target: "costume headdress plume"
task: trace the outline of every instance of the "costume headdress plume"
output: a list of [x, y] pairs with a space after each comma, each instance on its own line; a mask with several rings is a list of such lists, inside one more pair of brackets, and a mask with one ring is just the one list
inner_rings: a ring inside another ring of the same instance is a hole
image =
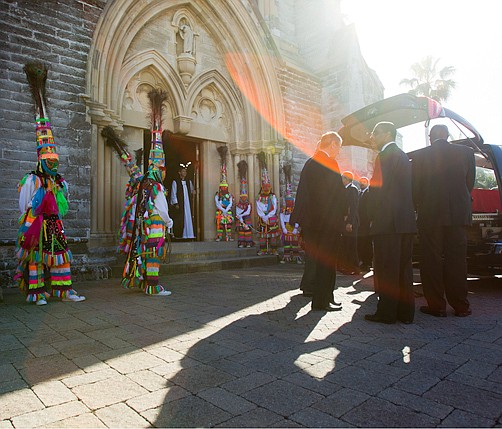
[[226, 145], [224, 146], [219, 146], [217, 149], [220, 156], [221, 164], [221, 172], [220, 187], [228, 187], [227, 177], [226, 160], [226, 156], [228, 151], [228, 147]]
[[142, 173], [137, 164], [133, 161], [126, 142], [118, 136], [114, 129], [110, 126], [105, 126], [101, 133], [107, 145], [111, 147], [120, 158], [121, 162], [123, 163], [126, 168], [131, 179], [140, 181], [142, 177]]
[[26, 74], [30, 89], [35, 105], [36, 137], [37, 135], [37, 150], [38, 160], [44, 172], [54, 176], [57, 172], [59, 156], [56, 152], [56, 145], [52, 133], [51, 126], [47, 111], [46, 92], [47, 68], [44, 64], [34, 63], [25, 64], [24, 70]]
[[292, 187], [291, 180], [291, 171], [292, 167], [290, 163], [283, 165], [283, 169], [285, 176], [286, 188], [285, 195], [285, 199], [293, 199]]
[[257, 156], [259, 161], [261, 172], [261, 182], [262, 186], [265, 184], [270, 184], [270, 180], [268, 176], [267, 165], [266, 159], [266, 155], [264, 152], [260, 152]]
[[247, 186], [247, 174], [248, 166], [246, 160], [242, 160], [237, 164], [240, 181], [240, 195], [242, 196], [246, 196], [248, 195]]
[[[162, 120], [164, 107], [164, 103], [167, 98], [167, 94], [165, 91], [158, 89], [153, 89], [148, 94], [151, 110], [150, 114], [151, 124], [151, 132], [152, 134], [148, 168], [148, 172], [154, 175], [165, 169], [165, 158], [162, 139]], [[162, 181], [159, 174], [158, 180]]]

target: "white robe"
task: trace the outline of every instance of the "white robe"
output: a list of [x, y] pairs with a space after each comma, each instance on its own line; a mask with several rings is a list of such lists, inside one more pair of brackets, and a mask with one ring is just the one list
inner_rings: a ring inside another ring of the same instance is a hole
[[[184, 223], [183, 234], [182, 238], [195, 238], [192, 221], [191, 211], [190, 204], [190, 198], [186, 180], [181, 182], [183, 187], [184, 207]], [[172, 185], [170, 201], [171, 205], [178, 204], [177, 195], [177, 182], [173, 179]], [[189, 187], [192, 188], [192, 186]]]

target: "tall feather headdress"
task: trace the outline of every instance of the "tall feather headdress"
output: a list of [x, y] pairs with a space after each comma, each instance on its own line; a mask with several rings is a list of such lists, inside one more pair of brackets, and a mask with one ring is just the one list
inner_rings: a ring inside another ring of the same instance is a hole
[[286, 189], [285, 194], [285, 198], [286, 200], [290, 199], [294, 199], [294, 197], [292, 191], [291, 175], [292, 165], [289, 163], [283, 165], [283, 170], [285, 177]]
[[148, 169], [149, 172], [153, 172], [165, 169], [165, 158], [162, 139], [162, 121], [164, 109], [164, 103], [167, 99], [167, 93], [160, 89], [153, 89], [147, 94], [150, 102], [150, 111], [151, 131], [152, 135]]
[[37, 153], [38, 161], [40, 161], [43, 169], [46, 173], [53, 175], [57, 173], [59, 158], [56, 152], [56, 146], [52, 132], [47, 109], [46, 90], [46, 82], [48, 73], [48, 69], [44, 64], [38, 63], [29, 63], [24, 66], [24, 71], [26, 75], [30, 89], [31, 94], [35, 104], [35, 114], [37, 147]]
[[245, 160], [241, 160], [237, 165], [239, 177], [240, 179], [240, 195], [242, 196], [246, 196], [248, 195], [247, 184], [247, 177], [248, 165], [246, 161]]
[[262, 186], [265, 184], [270, 184], [270, 180], [268, 174], [267, 166], [266, 155], [263, 151], [257, 154], [257, 155], [261, 171], [261, 182]]
[[228, 147], [225, 145], [221, 146], [220, 145], [217, 149], [220, 156], [220, 161], [221, 165], [220, 170], [221, 174], [220, 183], [219, 187], [228, 187], [227, 175], [226, 158], [228, 150]]

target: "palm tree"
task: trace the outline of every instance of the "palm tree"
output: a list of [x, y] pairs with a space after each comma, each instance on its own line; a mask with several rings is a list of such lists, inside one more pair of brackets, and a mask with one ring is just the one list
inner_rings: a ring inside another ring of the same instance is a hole
[[440, 60], [428, 55], [419, 62], [415, 63], [411, 66], [411, 70], [414, 76], [410, 79], [405, 79], [401, 80], [400, 85], [405, 85], [411, 87], [409, 93], [419, 96], [427, 96], [439, 102], [443, 101], [447, 101], [451, 94], [452, 89], [456, 88], [456, 82], [450, 79], [456, 70], [453, 66], [447, 66], [438, 70], [438, 64]]

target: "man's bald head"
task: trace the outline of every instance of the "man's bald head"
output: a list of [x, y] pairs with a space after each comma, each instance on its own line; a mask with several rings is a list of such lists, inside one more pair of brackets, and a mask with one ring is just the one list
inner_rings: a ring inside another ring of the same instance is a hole
[[449, 131], [447, 126], [445, 125], [439, 124], [441, 125], [436, 125], [431, 128], [430, 135], [430, 140], [431, 144], [435, 142], [433, 141], [440, 140], [447, 140], [449, 136]]

